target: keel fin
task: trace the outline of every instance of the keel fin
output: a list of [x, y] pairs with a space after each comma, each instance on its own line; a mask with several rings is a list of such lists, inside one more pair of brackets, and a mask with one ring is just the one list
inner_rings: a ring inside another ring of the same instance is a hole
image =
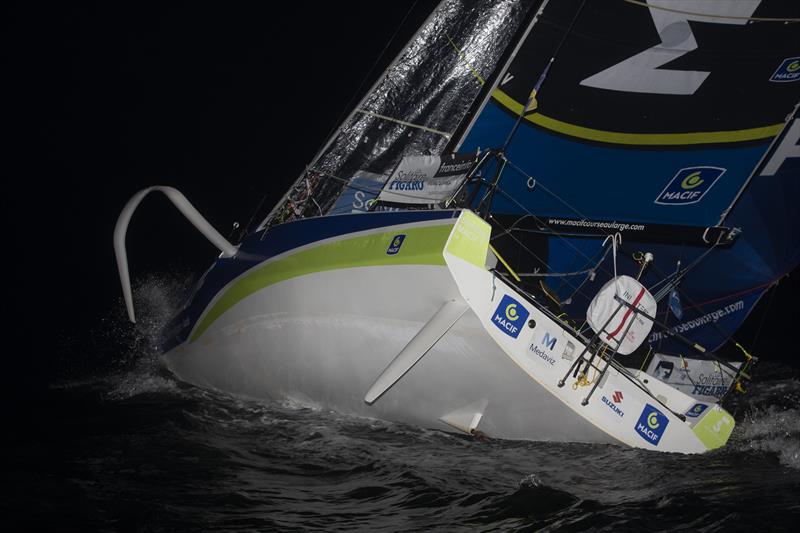
[[368, 404], [372, 404], [408, 372], [447, 332], [469, 308], [464, 300], [458, 299], [445, 302], [434, 315], [399, 353], [377, 378], [366, 394], [364, 400]]
[[459, 408], [440, 417], [439, 420], [452, 427], [467, 434], [471, 434], [479, 425], [488, 404], [488, 399], [482, 399]]

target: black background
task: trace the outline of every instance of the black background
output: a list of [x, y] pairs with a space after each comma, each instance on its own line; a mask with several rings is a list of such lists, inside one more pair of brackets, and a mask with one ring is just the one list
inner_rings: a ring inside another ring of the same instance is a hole
[[[92, 332], [122, 301], [112, 247], [112, 232], [118, 213], [133, 192], [156, 183], [178, 187], [225, 236], [235, 221], [246, 224], [263, 195], [270, 208], [315, 154], [333, 128], [373, 82], [426, 18], [437, 2], [343, 0], [338, 2], [181, 3], [167, 5], [142, 3], [22, 4], [10, 8], [4, 17], [3, 46], [4, 113], [3, 230], [8, 237], [4, 252], [6, 298], [6, 376], [17, 392], [44, 387], [54, 378], [52, 360], [70, 355], [59, 342], [65, 332], [82, 340], [90, 350]], [[188, 268], [200, 273], [218, 253], [163, 197], [152, 196], [141, 205], [129, 228], [128, 251], [134, 278], [155, 270]], [[764, 357], [792, 362], [795, 349], [781, 344], [792, 340], [793, 300], [800, 292], [793, 278], [782, 284], [754, 351]], [[739, 336], [744, 341], [752, 340], [764, 317], [763, 303]]]
[[[246, 4], [190, 2], [167, 4], [99, 2], [79, 5], [19, 3], [6, 12], [3, 39], [6, 132], [3, 189], [4, 232], [10, 236], [5, 251], [6, 312], [13, 326], [6, 331], [7, 381], [19, 392], [45, 386], [54, 378], [54, 359], [81, 356], [77, 351], [90, 349], [101, 320], [123, 305], [112, 247], [112, 233], [117, 216], [127, 200], [138, 190], [155, 184], [177, 186], [223, 235], [228, 235], [234, 222], [246, 224], [264, 195], [266, 207], [271, 207], [311, 160], [329, 134], [398, 53], [436, 5], [433, 1], [262, 2]], [[132, 219], [127, 239], [132, 278], [172, 269], [203, 272], [218, 253], [161, 195], [148, 196]]]

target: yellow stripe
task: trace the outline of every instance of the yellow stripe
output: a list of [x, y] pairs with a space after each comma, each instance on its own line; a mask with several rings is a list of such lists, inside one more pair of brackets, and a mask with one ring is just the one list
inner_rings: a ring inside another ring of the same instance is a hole
[[[535, 113], [524, 118], [539, 126], [556, 132], [583, 139], [615, 144], [636, 145], [651, 145], [655, 146], [707, 144], [737, 142], [758, 140], [771, 138], [778, 134], [784, 125], [783, 123], [748, 129], [724, 131], [681, 133], [629, 133], [606, 131], [575, 125], [552, 118], [539, 113]], [[524, 106], [517, 102], [500, 89], [496, 89], [492, 95], [499, 103], [515, 114], [521, 114]]]
[[511, 274], [517, 282], [521, 282], [520, 278], [504, 259], [490, 243], [489, 247], [495, 255]]

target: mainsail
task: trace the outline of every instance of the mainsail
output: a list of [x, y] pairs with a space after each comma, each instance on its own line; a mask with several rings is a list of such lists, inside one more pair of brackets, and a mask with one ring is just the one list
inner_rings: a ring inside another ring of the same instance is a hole
[[[522, 112], [521, 125], [503, 151], [506, 159], [499, 185], [506, 193], [491, 195], [493, 219], [517, 235], [526, 234], [532, 252], [519, 267], [554, 272], [581, 272], [596, 263], [603, 239], [592, 238], [621, 231], [629, 257], [644, 249], [655, 253], [654, 266], [643, 279], [648, 287], [679, 290], [685, 312], [677, 328], [713, 349], [733, 333], [763, 292], [798, 264], [800, 244], [790, 229], [797, 227], [800, 211], [790, 205], [797, 197], [797, 121], [793, 122], [800, 86], [800, 51], [797, 19], [800, 9], [796, 2], [775, 0], [692, 0], [606, 1], [562, 0], [547, 3], [478, 115], [457, 144], [462, 151], [502, 146]], [[546, 279], [561, 300], [573, 302], [564, 308], [578, 317], [594, 289], [578, 291], [587, 274]], [[662, 320], [676, 324], [666, 305], [661, 306]], [[638, 264], [628, 259], [628, 273], [638, 271]], [[669, 341], [655, 333], [652, 341]]]

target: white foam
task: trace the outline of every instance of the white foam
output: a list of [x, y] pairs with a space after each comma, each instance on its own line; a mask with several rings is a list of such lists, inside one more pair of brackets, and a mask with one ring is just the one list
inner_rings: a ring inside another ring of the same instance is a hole
[[777, 454], [781, 463], [786, 466], [800, 470], [800, 410], [791, 408], [785, 409], [773, 405], [766, 408], [753, 408], [746, 414], [745, 418], [738, 426], [738, 435], [735, 446], [740, 449], [758, 450]]

